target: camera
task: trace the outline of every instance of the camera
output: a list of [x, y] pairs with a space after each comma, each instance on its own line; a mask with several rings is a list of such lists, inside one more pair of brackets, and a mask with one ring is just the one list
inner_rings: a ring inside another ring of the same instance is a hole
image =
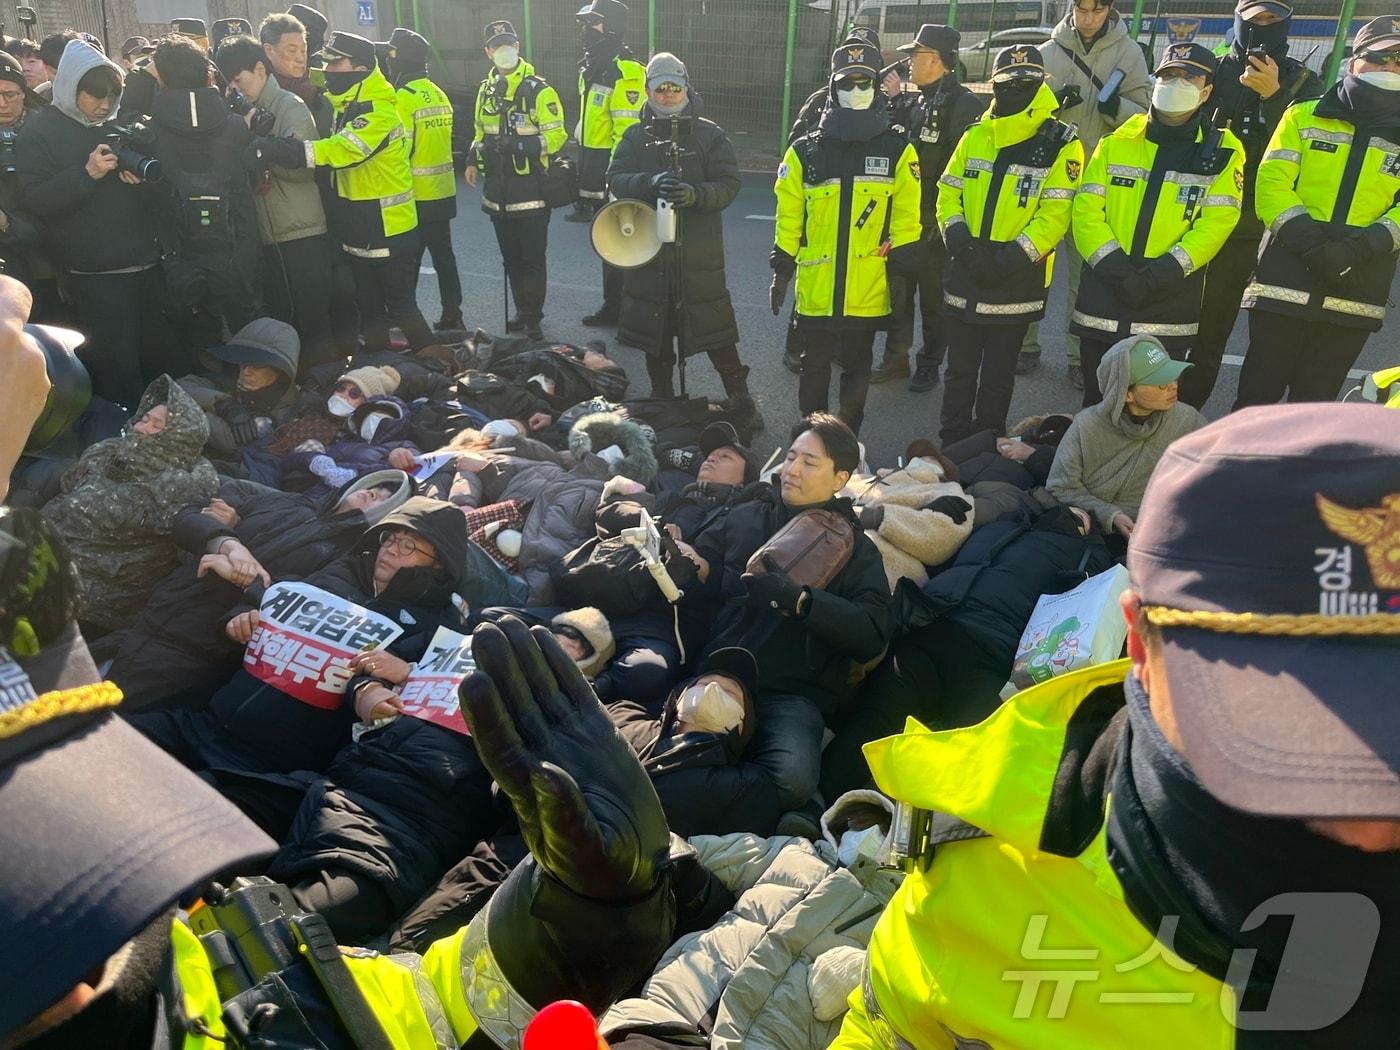
[[103, 136], [103, 141], [118, 158], [118, 171], [133, 173], [149, 183], [160, 183], [163, 179], [163, 169], [160, 161], [139, 152], [133, 146], [140, 143], [145, 131], [144, 127], [137, 124], [125, 127], [120, 127]]
[[237, 88], [229, 87], [226, 98], [231, 113], [248, 119], [249, 114], [254, 114], [248, 124], [253, 136], [269, 136], [274, 134], [275, 117], [270, 112], [257, 108], [256, 103]]
[[18, 131], [13, 128], [0, 129], [0, 173], [11, 174], [17, 170], [17, 149]]

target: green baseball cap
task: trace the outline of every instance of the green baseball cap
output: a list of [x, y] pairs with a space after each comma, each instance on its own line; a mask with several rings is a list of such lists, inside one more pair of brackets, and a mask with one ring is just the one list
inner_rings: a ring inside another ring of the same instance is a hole
[[1142, 337], [1132, 346], [1130, 352], [1130, 385], [1162, 386], [1176, 381], [1185, 370], [1193, 366], [1189, 363], [1173, 359], [1159, 341], [1150, 337]]

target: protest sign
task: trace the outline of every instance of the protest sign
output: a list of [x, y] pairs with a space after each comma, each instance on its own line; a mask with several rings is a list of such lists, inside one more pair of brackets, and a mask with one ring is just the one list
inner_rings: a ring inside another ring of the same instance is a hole
[[422, 658], [418, 661], [405, 683], [398, 691], [403, 704], [403, 713], [436, 724], [465, 735], [471, 734], [460, 712], [458, 688], [462, 680], [475, 669], [471, 645], [471, 638], [443, 627], [439, 627]]

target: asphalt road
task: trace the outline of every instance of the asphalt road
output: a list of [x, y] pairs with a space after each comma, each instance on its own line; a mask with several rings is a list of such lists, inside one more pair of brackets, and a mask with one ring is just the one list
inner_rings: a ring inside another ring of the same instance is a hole
[[[781, 365], [785, 317], [773, 317], [766, 303], [770, 274], [766, 259], [772, 242], [774, 203], [771, 174], [745, 175], [743, 190], [725, 214], [727, 278], [739, 324], [741, 356], [751, 369], [750, 385], [769, 426], [755, 443], [763, 455], [777, 448], [798, 416], [795, 377]], [[581, 343], [590, 338], [607, 337], [612, 356], [628, 370], [634, 395], [645, 396], [647, 385], [642, 353], [616, 344], [614, 331], [586, 329], [578, 320], [601, 303], [601, 268], [588, 242], [588, 226], [565, 222], [562, 211], [556, 213], [550, 227], [549, 285], [543, 329], [548, 339]], [[464, 314], [468, 324], [495, 332], [502, 330], [502, 280], [499, 254], [489, 219], [481, 211], [479, 193], [459, 183], [459, 215], [452, 228], [464, 290]], [[911, 439], [937, 435], [943, 385], [926, 394], [911, 394], [900, 381], [872, 386], [861, 436], [872, 466], [892, 465]], [[1067, 309], [1063, 276], [1057, 274], [1041, 329], [1042, 365], [1037, 372], [1017, 379], [1010, 421], [1032, 414], [1078, 409], [1081, 395], [1068, 382], [1064, 349]], [[1235, 397], [1241, 359], [1247, 344], [1245, 316], [1242, 312], [1226, 352], [1226, 363], [1205, 413], [1212, 420], [1227, 413]], [[1400, 361], [1400, 311], [1392, 309], [1384, 328], [1370, 338], [1356, 369], [1368, 371]], [[706, 357], [692, 358], [686, 373], [691, 393], [721, 397], [723, 390]], [[429, 260], [425, 259], [418, 300], [430, 322], [438, 318], [440, 299]], [[1391, 301], [1400, 302], [1399, 281]], [[876, 340], [877, 361], [884, 338]]]

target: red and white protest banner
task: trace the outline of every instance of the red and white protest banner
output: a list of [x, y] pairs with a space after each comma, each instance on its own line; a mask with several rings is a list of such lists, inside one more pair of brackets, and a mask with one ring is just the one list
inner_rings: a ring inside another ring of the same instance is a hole
[[401, 634], [403, 629], [386, 617], [307, 583], [274, 583], [266, 592], [260, 608], [260, 624], [244, 650], [244, 668], [253, 676], [300, 701], [322, 709], [335, 709], [342, 704], [347, 684], [353, 676], [348, 663], [358, 653], [387, 646]]
[[464, 735], [471, 734], [461, 714], [458, 693], [460, 682], [475, 669], [471, 646], [471, 638], [439, 626], [423, 657], [419, 660], [403, 685], [398, 691], [403, 704], [403, 713], [438, 725]]

